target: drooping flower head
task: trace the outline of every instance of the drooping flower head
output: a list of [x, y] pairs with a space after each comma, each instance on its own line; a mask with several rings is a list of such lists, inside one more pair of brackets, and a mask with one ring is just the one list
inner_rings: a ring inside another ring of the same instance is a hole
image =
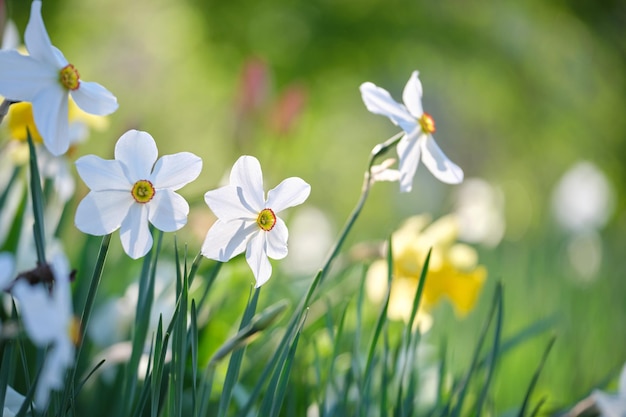
[[16, 50], [0, 50], [0, 94], [10, 101], [26, 101], [32, 103], [35, 123], [48, 150], [54, 155], [64, 154], [69, 148], [68, 101], [70, 96], [82, 110], [88, 113], [103, 116], [114, 112], [118, 106], [116, 97], [98, 83], [82, 81], [78, 71], [50, 41], [41, 14], [41, 0], [34, 0], [31, 6], [31, 15], [25, 31], [25, 42], [29, 55], [22, 55]]
[[202, 168], [202, 159], [190, 152], [185, 152], [164, 156], [157, 160], [158, 152], [154, 139], [146, 132], [131, 130], [120, 137], [115, 148], [115, 160], [106, 160], [94, 155], [89, 155], [79, 158], [76, 162], [78, 173], [91, 190], [78, 206], [75, 218], [75, 224], [83, 233], [99, 236], [111, 233], [119, 228], [122, 245], [126, 253], [134, 260], [143, 256], [152, 248], [153, 240], [147, 224], [150, 223], [158, 229], [167, 232], [177, 231], [186, 224], [190, 206], [176, 191], [197, 178]]
[[18, 279], [13, 287], [11, 292], [19, 304], [21, 317], [27, 334], [34, 344], [40, 347], [49, 347], [38, 383], [35, 395], [35, 404], [40, 410], [44, 410], [48, 403], [50, 391], [63, 388], [65, 383], [65, 372], [74, 362], [75, 342], [77, 338], [77, 328], [73, 313], [70, 283], [70, 268], [64, 254], [58, 253], [53, 257], [52, 261], [48, 267], [54, 282], [45, 285], [41, 283], [33, 285], [26, 279]]
[[224, 262], [245, 251], [247, 261], [256, 279], [256, 287], [259, 287], [269, 280], [272, 272], [272, 266], [267, 258], [282, 259], [287, 255], [288, 230], [284, 222], [278, 215], [282, 210], [304, 203], [310, 193], [310, 185], [298, 177], [287, 178], [265, 195], [261, 168], [258, 160], [251, 156], [242, 156], [235, 163], [231, 171], [229, 185], [205, 193], [205, 201], [218, 218], [208, 232], [202, 248], [202, 254], [208, 258]]
[[[449, 299], [458, 315], [463, 317], [473, 308], [486, 278], [486, 269], [478, 263], [476, 251], [468, 245], [456, 242], [458, 234], [458, 225], [455, 217], [451, 215], [443, 217], [429, 225], [430, 220], [427, 215], [410, 217], [392, 237], [393, 263], [393, 275], [388, 311], [389, 318], [408, 320], [411, 314], [414, 298], [423, 266], [429, 250], [432, 249], [428, 272], [422, 295], [418, 319], [429, 323], [428, 312], [443, 298]], [[385, 260], [378, 260], [373, 263], [368, 271], [367, 282], [368, 295], [375, 301], [379, 301], [385, 293], [387, 282], [387, 265]]]
[[463, 181], [463, 171], [446, 156], [436, 143], [432, 135], [436, 129], [436, 125], [432, 116], [423, 111], [421, 100], [422, 96], [422, 86], [418, 76], [418, 71], [414, 71], [406, 85], [403, 92], [403, 104], [396, 102], [391, 96], [388, 91], [369, 82], [363, 83], [360, 87], [363, 100], [368, 110], [373, 113], [386, 116], [395, 124], [402, 128], [405, 133], [398, 144], [397, 149], [399, 159], [400, 181], [400, 188], [402, 192], [409, 192], [412, 188], [413, 177], [421, 160], [436, 178], [445, 183], [456, 184]]

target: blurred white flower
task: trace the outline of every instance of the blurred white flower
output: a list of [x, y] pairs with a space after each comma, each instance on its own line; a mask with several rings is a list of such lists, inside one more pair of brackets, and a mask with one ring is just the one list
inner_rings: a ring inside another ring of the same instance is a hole
[[595, 401], [596, 405], [600, 412], [600, 417], [626, 417], [626, 365], [624, 365], [620, 374], [618, 390], [616, 394], [608, 394], [599, 390], [594, 390], [592, 397]]
[[373, 113], [386, 116], [395, 124], [399, 126], [404, 130], [405, 134], [397, 145], [397, 150], [399, 158], [400, 182], [400, 188], [402, 192], [409, 192], [412, 188], [413, 178], [421, 160], [435, 177], [445, 183], [456, 184], [463, 181], [463, 171], [446, 156], [436, 143], [432, 135], [436, 131], [434, 119], [428, 114], [424, 112], [421, 101], [422, 95], [422, 86], [418, 76], [418, 71], [414, 71], [406, 85], [403, 92], [403, 104], [396, 102], [391, 96], [388, 91], [369, 82], [363, 83], [360, 87], [363, 100], [368, 110]]
[[[98, 345], [103, 347], [112, 345], [128, 339], [135, 319], [139, 288], [138, 281], [133, 281], [126, 289], [125, 293], [120, 297], [112, 298], [96, 308], [91, 317], [88, 332], [90, 338]], [[150, 316], [144, 318], [148, 323], [148, 334], [155, 332], [158, 324], [159, 318], [162, 314], [164, 328], [169, 322], [175, 309], [176, 301], [176, 272], [175, 265], [166, 261], [160, 262], [156, 271], [154, 287], [154, 294]]]
[[333, 244], [335, 236], [334, 230], [328, 217], [324, 212], [317, 208], [307, 205], [307, 206], [297, 210], [290, 219], [289, 256], [285, 259], [284, 266], [286, 270], [293, 274], [304, 275], [313, 274], [319, 269], [329, 252]]
[[6, 394], [4, 400], [4, 408], [1, 415], [3, 417], [13, 417], [17, 414], [23, 403], [26, 397], [20, 394], [11, 387], [7, 385]]
[[606, 224], [613, 212], [614, 206], [614, 190], [605, 175], [592, 162], [582, 161], [577, 163], [565, 173], [553, 190], [552, 197], [552, 207], [555, 218], [564, 229], [575, 233], [587, 230], [595, 230], [600, 229]]
[[152, 248], [153, 240], [147, 224], [152, 223], [157, 229], [167, 232], [179, 230], [186, 224], [190, 206], [176, 191], [197, 178], [202, 168], [202, 159], [192, 153], [184, 152], [164, 156], [157, 160], [158, 152], [154, 139], [146, 132], [131, 130], [121, 136], [115, 147], [115, 160], [106, 160], [94, 155], [89, 155], [79, 158], [76, 162], [78, 173], [91, 190], [78, 206], [75, 217], [75, 223], [78, 229], [89, 234], [99, 236], [111, 233], [119, 228], [122, 245], [126, 253], [133, 259], [142, 257]]
[[15, 262], [12, 254], [8, 252], [2, 252], [0, 255], [0, 292], [7, 288], [8, 285], [14, 277], [15, 267]]
[[471, 243], [481, 243], [491, 247], [498, 245], [504, 234], [505, 230], [504, 197], [502, 193], [486, 181], [478, 178], [472, 178], [464, 181], [455, 191], [456, 206], [454, 212], [457, 218], [459, 226], [459, 239]]
[[49, 285], [38, 284], [33, 285], [25, 279], [18, 279], [11, 291], [14, 297], [19, 303], [21, 317], [27, 334], [34, 344], [42, 348], [48, 348], [43, 368], [39, 377], [35, 395], [35, 404], [40, 410], [44, 410], [48, 403], [50, 391], [64, 388], [66, 370], [74, 364], [74, 353], [75, 323], [73, 318], [70, 282], [70, 271], [67, 259], [62, 253], [55, 254], [49, 266], [53, 279], [53, 283]]
[[229, 185], [205, 193], [205, 201], [218, 218], [208, 232], [202, 247], [202, 254], [208, 258], [224, 262], [245, 251], [247, 261], [254, 275], [258, 288], [269, 280], [273, 269], [268, 258], [283, 259], [287, 254], [288, 229], [284, 222], [277, 214], [287, 208], [302, 204], [310, 195], [310, 185], [298, 177], [287, 178], [268, 192], [266, 198], [263, 186], [263, 178], [260, 163], [254, 156], [242, 156], [234, 164], [231, 172]]
[[29, 55], [22, 55], [16, 50], [0, 50], [0, 94], [13, 101], [27, 101], [32, 103], [35, 121], [46, 146], [54, 156], [65, 153], [69, 148], [68, 103], [70, 95], [82, 110], [92, 114], [106, 115], [115, 111], [118, 107], [117, 100], [110, 92], [99, 84], [81, 80], [77, 69], [67, 61], [60, 50], [54, 47], [51, 43], [41, 15], [42, 1], [36, 0], [32, 2], [30, 18], [25, 31], [25, 42]]
[[596, 277], [602, 263], [603, 247], [601, 238], [598, 232], [605, 226], [613, 213], [615, 202], [615, 191], [601, 170], [592, 163], [587, 161], [582, 161], [577, 163], [566, 172], [555, 187], [552, 194], [552, 212], [559, 225], [570, 234], [564, 255], [572, 268], [573, 275], [586, 282], [591, 281]]

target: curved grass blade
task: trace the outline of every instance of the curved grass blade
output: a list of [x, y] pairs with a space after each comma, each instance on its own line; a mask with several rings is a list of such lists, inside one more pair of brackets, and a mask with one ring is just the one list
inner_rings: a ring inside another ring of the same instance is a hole
[[476, 404], [476, 416], [480, 416], [482, 411], [483, 405], [486, 399], [491, 380], [497, 363], [501, 338], [501, 333], [503, 318], [503, 291], [502, 284], [499, 282], [496, 287], [497, 299], [496, 320], [494, 332], [494, 339], [492, 349], [488, 361], [489, 367], [487, 371], [487, 375], [479, 399]]
[[41, 185], [39, 169], [38, 168], [36, 152], [32, 138], [29, 130], [27, 128], [27, 138], [30, 156], [29, 159], [30, 171], [31, 175], [30, 182], [34, 220], [33, 230], [38, 262], [41, 266], [46, 264], [45, 249], [45, 232], [43, 210], [43, 193]]
[[520, 417], [524, 417], [525, 413], [530, 401], [530, 398], [538, 380], [541, 372], [545, 364], [548, 355], [557, 337], [553, 336], [550, 340], [544, 352], [541, 360], [532, 378], [527, 391], [523, 402], [518, 415]]
[[[231, 399], [233, 389], [238, 378], [241, 365], [245, 351], [246, 345], [234, 351], [231, 356], [229, 363], [219, 404], [218, 413], [218, 417], [222, 417], [226, 415]], [[253, 293], [251, 292], [248, 303], [245, 310], [239, 327], [239, 331], [243, 330], [250, 322], [256, 311], [260, 292], [260, 288], [256, 288]]]

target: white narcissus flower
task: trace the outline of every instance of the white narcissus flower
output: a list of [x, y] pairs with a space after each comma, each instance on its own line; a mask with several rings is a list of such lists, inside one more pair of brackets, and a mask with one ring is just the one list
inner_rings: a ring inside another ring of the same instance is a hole
[[62, 253], [58, 253], [52, 259], [50, 266], [53, 279], [52, 287], [41, 285], [32, 285], [25, 279], [18, 279], [10, 292], [19, 303], [21, 317], [27, 334], [34, 344], [40, 347], [50, 347], [47, 352], [43, 368], [40, 375], [35, 395], [35, 404], [40, 410], [44, 410], [48, 403], [50, 391], [63, 388], [65, 381], [65, 372], [74, 362], [76, 328], [73, 314], [70, 283], [70, 271], [67, 259]]
[[283, 259], [287, 254], [288, 230], [284, 221], [276, 215], [283, 210], [303, 203], [310, 195], [310, 185], [298, 177], [287, 178], [265, 195], [261, 168], [258, 160], [251, 156], [242, 156], [235, 163], [231, 171], [229, 185], [205, 193], [205, 201], [218, 218], [208, 232], [202, 248], [202, 254], [208, 258], [224, 262], [245, 251], [247, 261], [255, 277], [257, 288], [269, 280], [273, 269], [267, 257], [275, 259]]
[[621, 372], [619, 380], [618, 391], [616, 394], [609, 394], [599, 390], [593, 390], [592, 397], [595, 401], [596, 405], [600, 412], [601, 417], [626, 417], [626, 365], [624, 365]]
[[0, 50], [0, 94], [12, 101], [25, 101], [32, 102], [35, 122], [46, 146], [52, 154], [57, 156], [65, 153], [69, 147], [68, 104], [70, 95], [82, 110], [88, 113], [103, 116], [113, 112], [118, 108], [117, 99], [107, 89], [95, 82], [86, 82], [81, 79], [77, 70], [50, 41], [41, 14], [42, 1], [36, 0], [32, 2], [30, 18], [25, 31], [25, 42], [29, 55], [22, 55], [16, 50]]
[[0, 292], [7, 288], [9, 284], [14, 277], [15, 261], [12, 254], [8, 252], [2, 252], [0, 255]]
[[133, 259], [141, 258], [151, 249], [153, 242], [148, 223], [165, 232], [177, 231], [186, 224], [190, 206], [176, 191], [197, 178], [202, 168], [202, 159], [193, 153], [185, 152], [164, 156], [157, 160], [158, 152], [154, 139], [146, 132], [131, 130], [121, 136], [115, 147], [115, 160], [106, 160], [94, 155], [88, 155], [77, 159], [76, 164], [79, 175], [91, 190], [87, 196], [80, 202], [76, 212], [75, 221], [77, 228], [85, 233], [98, 236], [109, 234], [120, 228], [121, 242], [126, 253]]
[[412, 188], [413, 177], [421, 160], [436, 178], [445, 183], [454, 184], [462, 182], [463, 178], [463, 171], [446, 156], [436, 143], [432, 135], [435, 131], [435, 123], [431, 116], [423, 111], [421, 100], [422, 96], [422, 86], [418, 76], [418, 71], [414, 71], [406, 85], [403, 92], [404, 105], [397, 102], [391, 97], [388, 91], [369, 82], [363, 83], [360, 87], [363, 100], [368, 110], [373, 113], [386, 116], [395, 124], [402, 128], [405, 133], [398, 144], [397, 149], [399, 159], [400, 181], [400, 188], [402, 192], [409, 192]]

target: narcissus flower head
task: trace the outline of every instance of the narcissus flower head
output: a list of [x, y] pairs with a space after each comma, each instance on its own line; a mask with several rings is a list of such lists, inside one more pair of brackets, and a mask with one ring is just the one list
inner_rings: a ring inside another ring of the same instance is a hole
[[455, 184], [462, 182], [463, 178], [463, 171], [446, 156], [436, 143], [432, 135], [436, 130], [435, 122], [432, 116], [422, 110], [422, 86], [418, 76], [418, 71], [414, 71], [406, 85], [403, 92], [403, 104], [396, 102], [391, 96], [388, 91], [370, 82], [363, 83], [360, 87], [363, 100], [368, 110], [373, 113], [386, 116], [395, 124], [402, 128], [405, 134], [397, 145], [397, 150], [399, 158], [400, 188], [402, 192], [409, 192], [412, 188], [413, 177], [421, 160], [435, 177], [444, 183]]
[[205, 201], [218, 218], [208, 232], [202, 248], [202, 254], [208, 258], [224, 262], [245, 251], [247, 261], [253, 272], [257, 288], [268, 281], [273, 271], [268, 258], [281, 259], [287, 255], [288, 230], [284, 222], [278, 215], [283, 210], [303, 203], [310, 195], [310, 185], [296, 177], [287, 178], [265, 195], [261, 168], [258, 160], [251, 156], [242, 156], [235, 163], [231, 171], [229, 185], [205, 193]]
[[35, 123], [45, 145], [53, 155], [65, 154], [69, 147], [68, 109], [70, 96], [82, 110], [88, 113], [103, 116], [113, 112], [118, 108], [117, 99], [110, 92], [99, 84], [82, 80], [77, 69], [67, 61], [62, 52], [52, 45], [43, 22], [41, 11], [42, 1], [34, 0], [31, 6], [31, 15], [25, 31], [25, 42], [29, 55], [23, 55], [16, 50], [0, 50], [0, 94], [10, 101], [24, 101], [32, 103]]
[[202, 168], [202, 159], [190, 152], [185, 152], [164, 156], [157, 160], [158, 152], [154, 139], [146, 132], [131, 130], [120, 137], [115, 148], [115, 160], [106, 160], [94, 155], [89, 155], [79, 158], [76, 162], [78, 173], [91, 191], [79, 204], [75, 218], [76, 227], [85, 233], [99, 236], [111, 233], [119, 228], [123, 248], [131, 258], [136, 259], [145, 255], [152, 248], [153, 240], [148, 227], [148, 223], [165, 232], [176, 231], [186, 224], [190, 206], [176, 191], [197, 178]]

